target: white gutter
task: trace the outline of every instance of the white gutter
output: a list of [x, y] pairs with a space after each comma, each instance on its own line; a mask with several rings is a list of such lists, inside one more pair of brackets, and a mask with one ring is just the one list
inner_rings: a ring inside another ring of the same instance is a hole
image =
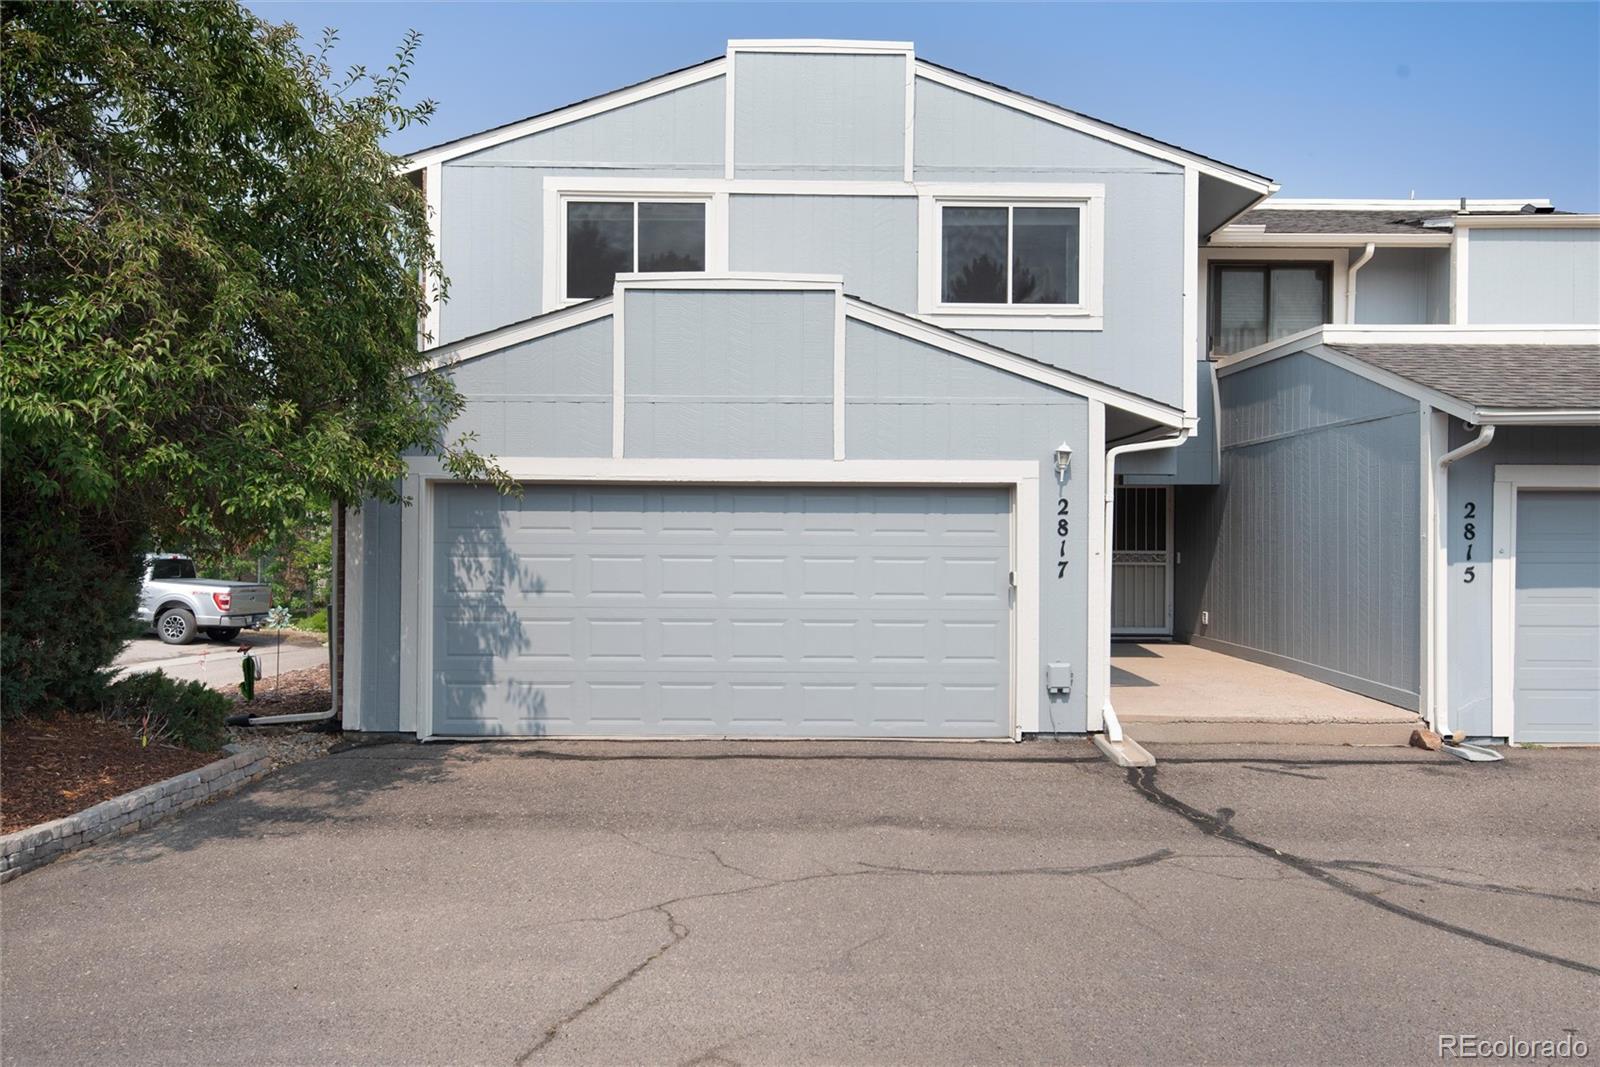
[[1116, 446], [1106, 451], [1104, 514], [1104, 586], [1106, 593], [1107, 631], [1108, 645], [1103, 651], [1102, 691], [1104, 695], [1102, 710], [1103, 728], [1108, 741], [1118, 743], [1123, 741], [1123, 732], [1111, 700], [1111, 670], [1109, 640], [1111, 629], [1111, 596], [1113, 572], [1113, 557], [1116, 478], [1116, 461], [1122, 454], [1173, 448], [1178, 447], [1193, 434], [1193, 426], [1184, 426], [1172, 437]]
[[1456, 462], [1490, 445], [1494, 439], [1496, 426], [1490, 424], [1480, 426], [1476, 438], [1445, 454], [1438, 459], [1439, 478], [1435, 493], [1435, 536], [1438, 540], [1435, 553], [1435, 583], [1434, 587], [1435, 641], [1432, 658], [1434, 718], [1433, 729], [1442, 736], [1450, 736], [1448, 696], [1448, 632], [1446, 628], [1448, 604], [1448, 536], [1443, 528], [1443, 518], [1450, 515], [1448, 468]]
[[1377, 247], [1375, 241], [1368, 241], [1365, 246], [1365, 250], [1358, 260], [1348, 266], [1347, 274], [1345, 322], [1354, 324], [1356, 317], [1356, 277], [1361, 268], [1367, 264], [1374, 256]]

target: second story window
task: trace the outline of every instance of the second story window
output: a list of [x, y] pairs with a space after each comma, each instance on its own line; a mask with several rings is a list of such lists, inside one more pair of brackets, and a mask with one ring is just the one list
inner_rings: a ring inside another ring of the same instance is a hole
[[706, 259], [706, 203], [701, 201], [570, 200], [566, 202], [565, 297], [571, 301], [611, 295], [618, 273], [704, 271]]
[[1288, 335], [1331, 321], [1331, 268], [1327, 262], [1287, 263], [1213, 264], [1210, 288], [1209, 350], [1214, 356], [1240, 352]]
[[994, 205], [946, 205], [941, 206], [941, 302], [945, 304], [1075, 306], [1081, 303], [1081, 209], [1076, 206]]

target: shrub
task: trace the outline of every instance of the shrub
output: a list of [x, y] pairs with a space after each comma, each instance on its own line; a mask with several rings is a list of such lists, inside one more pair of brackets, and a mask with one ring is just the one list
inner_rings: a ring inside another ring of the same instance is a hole
[[299, 620], [295, 627], [301, 630], [323, 633], [328, 632], [328, 617], [326, 608], [321, 608]]
[[128, 676], [110, 685], [106, 691], [103, 709], [108, 718], [128, 724], [153, 739], [169, 741], [202, 752], [217, 751], [225, 741], [224, 721], [232, 708], [232, 702], [225, 696], [196, 681], [176, 681], [157, 671]]

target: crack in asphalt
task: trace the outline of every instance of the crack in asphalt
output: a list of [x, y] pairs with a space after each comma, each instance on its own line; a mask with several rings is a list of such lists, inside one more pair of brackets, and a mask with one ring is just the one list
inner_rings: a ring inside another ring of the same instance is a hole
[[1373, 861], [1353, 860], [1321, 861], [1321, 867], [1355, 871], [1391, 883], [1398, 887], [1424, 888], [1437, 887], [1459, 888], [1501, 894], [1525, 896], [1564, 903], [1570, 903], [1600, 909], [1600, 900], [1534, 889], [1530, 887], [1501, 885], [1497, 883], [1466, 881], [1429, 873], [1425, 869]]
[[1178, 815], [1202, 833], [1242, 847], [1303, 874], [1347, 896], [1405, 919], [1464, 939], [1592, 976], [1600, 977], [1600, 967], [1552, 954], [1445, 921], [1385, 899], [1378, 893], [1363, 889], [1330, 872], [1329, 867], [1351, 869], [1361, 861], [1322, 863], [1279, 849], [1241, 833], [1231, 825], [1232, 809], [1220, 809], [1218, 814], [1207, 813], [1180, 800], [1157, 784], [1157, 767], [1128, 768], [1126, 781], [1142, 796], [1161, 809]]
[[603, 988], [586, 1002], [549, 1025], [537, 1040], [514, 1061], [517, 1067], [522, 1067], [532, 1058], [559, 1038], [564, 1028], [598, 1006], [613, 994], [633, 980], [688, 937], [691, 931], [675, 917], [667, 905], [663, 904], [644, 910], [657, 911], [666, 918], [669, 938], [641, 961]]

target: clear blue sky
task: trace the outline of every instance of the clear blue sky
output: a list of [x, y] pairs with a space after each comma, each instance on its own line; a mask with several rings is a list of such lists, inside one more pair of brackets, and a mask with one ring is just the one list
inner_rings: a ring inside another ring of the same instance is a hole
[[724, 4], [308, 3], [249, 0], [252, 10], [315, 38], [326, 25], [341, 30], [337, 62], [382, 65], [408, 28], [425, 35], [412, 87], [440, 104], [433, 125], [398, 135], [391, 146], [401, 152], [533, 114], [722, 53], [729, 37], [814, 37], [912, 40], [923, 57], [1278, 179], [1286, 196], [1550, 197], [1567, 209], [1600, 211], [1600, 3], [1566, 4]]

